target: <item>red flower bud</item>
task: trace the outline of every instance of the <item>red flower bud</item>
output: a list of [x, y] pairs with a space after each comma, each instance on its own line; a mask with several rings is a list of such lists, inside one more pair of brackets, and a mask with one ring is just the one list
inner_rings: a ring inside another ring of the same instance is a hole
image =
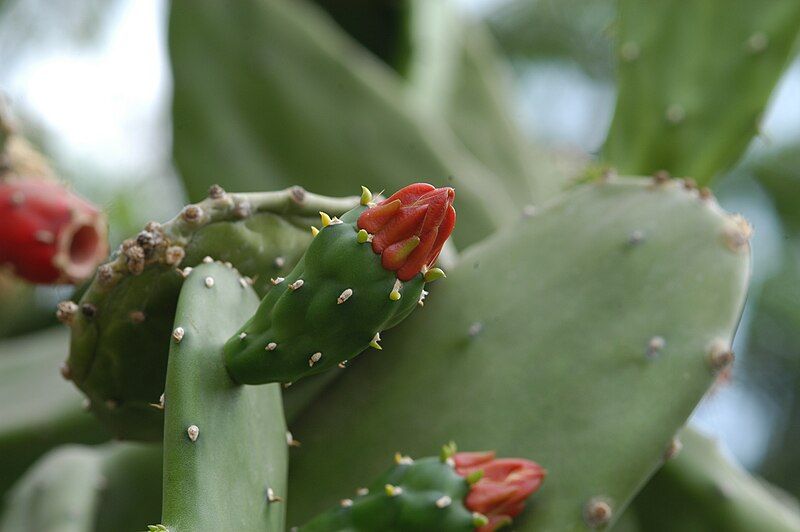
[[373, 234], [372, 247], [374, 252], [381, 255], [383, 268], [397, 272], [398, 279], [402, 281], [410, 280], [424, 268], [430, 268], [435, 262], [444, 244], [455, 226], [456, 214], [452, 205], [456, 192], [450, 187], [437, 188], [427, 183], [416, 183], [405, 187], [383, 201], [363, 212], [357, 222], [357, 227]]
[[479, 470], [483, 472], [483, 476], [472, 485], [465, 502], [468, 509], [485, 515], [490, 520], [488, 524], [477, 529], [477, 532], [492, 532], [510, 523], [512, 518], [520, 514], [524, 510], [525, 499], [538, 490], [544, 479], [546, 472], [541, 466], [532, 461], [518, 458], [496, 459], [493, 451], [486, 452], [466, 452], [456, 453], [453, 457], [457, 474], [466, 477]]
[[43, 179], [0, 179], [0, 265], [10, 265], [16, 275], [31, 282], [44, 283], [77, 282], [90, 276], [99, 262], [106, 257], [108, 250], [106, 238], [107, 234], [105, 217], [95, 206], [74, 194], [55, 181]]

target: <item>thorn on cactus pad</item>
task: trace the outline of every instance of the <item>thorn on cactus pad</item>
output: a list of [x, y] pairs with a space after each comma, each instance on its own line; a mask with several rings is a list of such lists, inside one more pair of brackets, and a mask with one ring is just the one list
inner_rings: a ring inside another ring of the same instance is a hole
[[583, 513], [583, 517], [586, 524], [591, 528], [598, 528], [610, 522], [613, 512], [612, 508], [608, 500], [604, 497], [594, 497], [587, 502], [584, 506]]
[[747, 249], [749, 244], [749, 240], [752, 235], [752, 228], [745, 218], [737, 214], [728, 217], [725, 229], [723, 234], [726, 245], [734, 252], [740, 252]]
[[331, 224], [331, 216], [326, 213], [322, 211], [319, 211], [321, 222], [322, 227], [324, 228]]
[[97, 277], [98, 281], [102, 286], [106, 286], [110, 285], [113, 280], [114, 274], [114, 270], [110, 264], [104, 264], [99, 266], [97, 270]]
[[769, 38], [765, 33], [761, 32], [756, 32], [750, 36], [747, 40], [746, 44], [748, 51], [754, 54], [760, 53], [766, 50], [768, 46], [769, 42]]
[[399, 465], [410, 465], [414, 463], [414, 460], [410, 456], [404, 455], [396, 451], [394, 458], [395, 463]]
[[646, 353], [647, 358], [654, 358], [659, 355], [663, 348], [665, 347], [666, 343], [663, 337], [659, 336], [653, 336], [648, 342]]
[[472, 525], [477, 528], [483, 527], [489, 524], [488, 518], [484, 515], [478, 512], [472, 512]]
[[221, 186], [217, 184], [212, 184], [208, 191], [208, 197], [212, 199], [217, 199], [221, 198], [226, 194], [225, 190]]
[[430, 283], [442, 278], [446, 278], [446, 274], [442, 269], [438, 268], [433, 268], [424, 273], [424, 278], [426, 283]]
[[215, 282], [213, 278], [214, 277], [209, 276], [204, 279], [204, 283], [207, 288], [211, 288], [213, 287]]
[[320, 360], [322, 356], [322, 352], [315, 352], [315, 353], [311, 355], [308, 362], [309, 366], [310, 367], [311, 367]]
[[185, 252], [183, 248], [179, 246], [171, 246], [166, 249], [165, 254], [165, 259], [166, 263], [173, 266], [177, 266], [181, 263], [185, 256]]
[[181, 215], [182, 219], [188, 223], [193, 224], [199, 223], [202, 219], [203, 215], [203, 211], [202, 208], [196, 205], [188, 205], [182, 210]]
[[348, 360], [345, 360], [338, 363], [338, 367], [341, 369], [346, 369]]
[[282, 502], [283, 498], [276, 495], [273, 489], [271, 488], [267, 488], [267, 502], [269, 503]]
[[187, 266], [181, 270], [181, 273], [184, 278], [187, 278], [190, 274], [192, 272], [193, 268]]
[[367, 187], [361, 186], [360, 204], [365, 206], [369, 204], [372, 200], [373, 196], [371, 192]]
[[57, 305], [56, 316], [59, 321], [64, 324], [69, 325], [73, 324], [75, 316], [77, 315], [79, 308], [75, 302], [67, 300], [66, 301], [62, 301]]
[[247, 337], [247, 333], [245, 332], [241, 332], [238, 336], [240, 340], [245, 340]]
[[279, 256], [274, 259], [274, 266], [279, 269], [284, 267], [285, 265], [285, 258], [281, 256]]
[[483, 323], [481, 322], [473, 322], [469, 327], [468, 331], [468, 335], [471, 337], [475, 337], [482, 332], [483, 328]]
[[369, 233], [365, 230], [364, 229], [360, 229], [357, 234], [357, 241], [360, 245], [369, 241], [370, 237]]
[[91, 403], [90, 399], [86, 398], [84, 398], [82, 402], [82, 407], [84, 411], [89, 411], [91, 408]]
[[312, 237], [316, 237], [319, 233], [319, 229], [314, 226], [310, 226], [310, 230], [312, 235]]
[[187, 429], [187, 434], [189, 438], [192, 442], [194, 442], [198, 439], [199, 435], [199, 428], [195, 425], [190, 425]]
[[290, 381], [290, 382], [283, 383], [282, 385], [284, 389], [287, 389], [292, 386], [293, 382]]
[[301, 288], [304, 284], [304, 280], [300, 279], [299, 279], [294, 282], [288, 285], [290, 289], [290, 290], [295, 291]]
[[435, 503], [436, 507], [442, 509], [447, 507], [451, 505], [452, 503], [452, 499], [449, 495], [445, 495], [437, 499]]
[[353, 503], [352, 499], [346, 498], [347, 499], [342, 499], [340, 502], [340, 506], [343, 508], [347, 508], [352, 507]]
[[278, 344], [274, 342], [270, 342], [265, 346], [265, 350], [270, 351], [274, 351], [278, 346]]
[[382, 350], [382, 348], [379, 343], [381, 341], [380, 332], [377, 332], [374, 336], [369, 345], [373, 348], [378, 350]]
[[665, 462], [673, 458], [679, 454], [683, 447], [681, 440], [675, 435], [670, 441], [664, 452], [663, 458]]
[[66, 380], [71, 380], [72, 378], [72, 374], [71, 369], [67, 363], [62, 363], [59, 368], [60, 373], [62, 377]]
[[726, 368], [732, 364], [736, 356], [725, 341], [718, 339], [712, 342], [709, 348], [707, 359], [710, 368], [714, 371], [720, 371]]
[[671, 177], [669, 172], [665, 170], [660, 170], [656, 172], [652, 175], [654, 185], [661, 185], [665, 184], [670, 181]]
[[397, 301], [401, 299], [401, 294], [399, 290], [402, 288], [402, 284], [400, 280], [396, 279], [392, 290], [389, 295], [389, 299], [393, 301]]
[[239, 279], [239, 283], [242, 288], [246, 288], [250, 285], [249, 284], [245, 278], [243, 277], [240, 278]]
[[356, 495], [359, 496], [365, 496], [369, 494], [369, 489], [365, 487], [361, 487], [356, 490]]
[[422, 290], [418, 302], [417, 302], [420, 307], [424, 307], [424, 301], [427, 296], [429, 292], [425, 290]]
[[337, 300], [337, 304], [341, 304], [348, 300], [353, 294], [353, 290], [351, 288], [347, 288], [338, 296]]
[[203, 263], [208, 264], [213, 263], [214, 259], [210, 256], [205, 256], [202, 260]]
[[301, 442], [293, 438], [292, 432], [288, 431], [286, 433], [287, 445], [290, 447], [299, 447], [301, 446]]
[[159, 398], [159, 399], [158, 403], [150, 403], [150, 407], [151, 406], [159, 410], [163, 410], [165, 406], [165, 395], [166, 394], [162, 393]]
[[644, 242], [645, 236], [644, 232], [641, 230], [633, 230], [629, 236], [628, 240], [628, 244], [633, 247], [639, 245]]
[[385, 492], [389, 497], [393, 497], [401, 495], [403, 491], [402, 487], [391, 485], [393, 484], [386, 484], [384, 488]]
[[272, 285], [277, 285], [283, 282], [286, 279], [283, 277], [278, 277], [274, 278], [270, 278], [270, 281]]

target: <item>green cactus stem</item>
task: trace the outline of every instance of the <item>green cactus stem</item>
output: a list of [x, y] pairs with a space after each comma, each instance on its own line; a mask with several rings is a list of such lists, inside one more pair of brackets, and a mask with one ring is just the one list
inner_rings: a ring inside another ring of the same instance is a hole
[[214, 262], [197, 266], [187, 278], [182, 288], [175, 317], [163, 404], [165, 410], [164, 441], [164, 490], [162, 523], [172, 532], [221, 531], [284, 531], [288, 443], [279, 385], [242, 388], [231, 381], [222, 362], [222, 346], [236, 328], [257, 309], [258, 297], [250, 286], [240, 283], [241, 277], [233, 268]]
[[358, 198], [328, 198], [309, 193], [298, 186], [277, 192], [234, 194], [214, 185], [205, 200], [185, 207], [179, 215], [164, 224], [150, 223], [134, 238], [126, 240], [108, 263], [102, 265], [79, 302], [64, 302], [59, 307], [59, 318], [73, 330], [68, 365], [70, 377], [90, 400], [90, 408], [117, 436], [125, 439], [161, 440], [164, 413], [154, 406], [164, 389], [168, 349], [179, 292], [186, 274], [209, 257], [234, 264], [243, 275], [241, 282], [252, 285], [261, 294], [270, 286], [269, 278], [287, 274], [302, 255], [311, 239], [307, 227], [322, 209], [338, 216], [360, 203]]
[[454, 190], [425, 184], [408, 185], [377, 205], [368, 203], [371, 195], [364, 191], [361, 205], [336, 220], [321, 212], [323, 226], [296, 267], [289, 275], [272, 279], [274, 286], [264, 299], [255, 315], [236, 332], [225, 345], [225, 363], [233, 379], [240, 383], [290, 382], [337, 367], [344, 368], [350, 360], [369, 347], [380, 349], [381, 333], [403, 321], [422, 301], [426, 281], [441, 277], [440, 270], [431, 268], [455, 224], [455, 212], [452, 206]]

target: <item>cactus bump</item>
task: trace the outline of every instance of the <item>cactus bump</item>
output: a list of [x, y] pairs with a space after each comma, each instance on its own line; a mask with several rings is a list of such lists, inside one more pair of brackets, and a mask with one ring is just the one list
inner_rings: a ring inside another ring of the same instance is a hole
[[497, 459], [494, 452], [456, 452], [455, 443], [443, 446], [441, 456], [416, 459], [396, 453], [395, 464], [369, 487], [357, 489], [354, 497], [342, 499], [337, 506], [321, 514], [299, 529], [303, 532], [368, 532], [380, 530], [411, 532], [422, 530], [437, 530], [451, 532], [492, 532], [510, 524], [525, 508], [525, 501], [540, 488], [547, 472], [536, 462], [518, 458]]
[[365, 187], [362, 192], [361, 205], [343, 215], [340, 220], [321, 212], [322, 224], [304, 256], [289, 275], [272, 279], [273, 286], [262, 301], [255, 314], [225, 345], [225, 364], [234, 381], [245, 384], [276, 382], [291, 383], [301, 378], [333, 368], [344, 368], [351, 359], [369, 347], [380, 349], [381, 333], [399, 323], [423, 302], [426, 283], [441, 277], [444, 273], [433, 266], [443, 246], [455, 227], [454, 190], [448, 187], [438, 188], [426, 183], [417, 183], [405, 187], [379, 203], [372, 203], [372, 194]]

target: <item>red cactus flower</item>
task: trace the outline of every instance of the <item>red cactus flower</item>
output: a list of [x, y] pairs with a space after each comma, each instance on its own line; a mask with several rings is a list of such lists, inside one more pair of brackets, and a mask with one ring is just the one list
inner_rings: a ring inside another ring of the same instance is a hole
[[468, 509], [485, 515], [488, 519], [488, 524], [478, 528], [476, 532], [492, 532], [511, 523], [512, 518], [520, 514], [524, 510], [525, 499], [538, 490], [544, 479], [546, 472], [542, 467], [533, 461], [517, 458], [496, 459], [493, 451], [485, 452], [460, 452], [453, 456], [457, 473], [465, 478], [479, 470], [483, 472], [483, 476], [472, 485], [465, 502]]
[[455, 190], [449, 187], [438, 188], [426, 183], [415, 183], [398, 191], [385, 200], [366, 210], [361, 214], [357, 222], [357, 227], [373, 234], [372, 247], [374, 252], [381, 255], [383, 268], [396, 272], [399, 280], [406, 281], [412, 278], [424, 268], [429, 268], [435, 263], [444, 244], [455, 226], [456, 214], [452, 205], [455, 195]]
[[108, 250], [106, 238], [107, 234], [105, 217], [95, 206], [71, 192], [55, 181], [43, 179], [0, 179], [0, 265], [10, 266], [16, 275], [31, 282], [44, 283], [77, 282], [90, 276], [99, 262], [106, 257]]

